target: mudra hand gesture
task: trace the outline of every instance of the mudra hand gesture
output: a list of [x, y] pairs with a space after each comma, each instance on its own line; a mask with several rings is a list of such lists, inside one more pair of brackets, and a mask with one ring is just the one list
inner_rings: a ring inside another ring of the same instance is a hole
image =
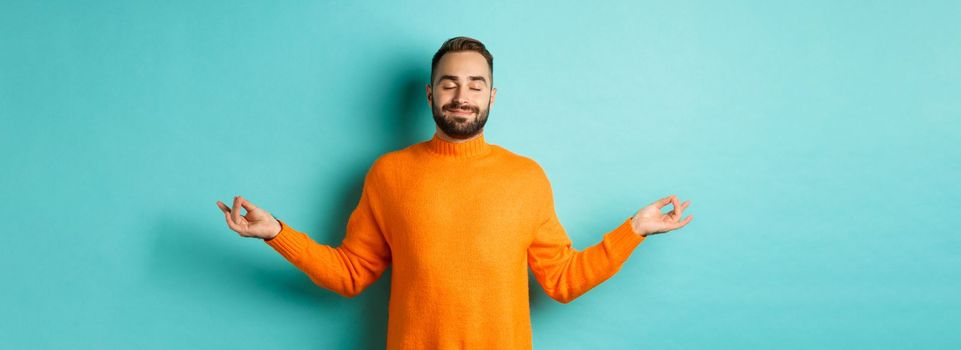
[[[663, 233], [678, 229], [684, 226], [692, 220], [693, 216], [689, 215], [684, 220], [680, 220], [684, 209], [690, 204], [690, 201], [686, 201], [682, 204], [678, 204], [677, 196], [671, 195], [655, 202], [639, 210], [631, 219], [631, 224], [635, 233], [644, 236]], [[666, 214], [662, 213], [661, 209], [669, 204], [673, 204], [673, 210]]]
[[[268, 212], [255, 206], [244, 198], [237, 196], [234, 197], [233, 208], [228, 207], [223, 203], [217, 200], [217, 205], [224, 214], [228, 227], [243, 237], [252, 237], [261, 238], [267, 240], [272, 238], [279, 234], [281, 227], [278, 221]], [[240, 213], [241, 208], [246, 209], [247, 213], [244, 217]]]

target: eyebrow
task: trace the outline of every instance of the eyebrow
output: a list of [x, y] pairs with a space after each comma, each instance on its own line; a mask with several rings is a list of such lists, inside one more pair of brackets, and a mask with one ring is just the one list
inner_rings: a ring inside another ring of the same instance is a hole
[[[449, 75], [443, 75], [437, 79], [438, 84], [441, 80], [447, 79], [452, 80], [456, 82], [460, 80], [457, 76]], [[485, 83], [485, 85], [487, 84], [487, 80], [482, 76], [470, 76], [469, 75], [468, 80], [473, 81], [481, 81]]]

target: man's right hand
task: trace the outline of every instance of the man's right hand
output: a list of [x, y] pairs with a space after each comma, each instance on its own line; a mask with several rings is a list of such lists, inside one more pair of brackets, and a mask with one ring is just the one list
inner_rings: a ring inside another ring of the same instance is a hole
[[[217, 201], [218, 206], [224, 214], [229, 228], [236, 232], [243, 237], [252, 237], [261, 238], [267, 240], [274, 238], [281, 230], [280, 223], [269, 213], [255, 206], [245, 199], [239, 196], [234, 196], [233, 208], [227, 207], [224, 203]], [[240, 210], [241, 207], [247, 210], [247, 216], [240, 216]]]

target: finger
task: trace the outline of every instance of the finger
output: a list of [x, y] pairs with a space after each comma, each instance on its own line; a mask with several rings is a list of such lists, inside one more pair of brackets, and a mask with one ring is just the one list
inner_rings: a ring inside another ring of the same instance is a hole
[[234, 223], [232, 219], [230, 214], [231, 212], [229, 207], [228, 207], [223, 203], [219, 201], [217, 202], [218, 206], [224, 214], [228, 225], [228, 227], [233, 228]]
[[241, 199], [239, 196], [235, 196], [233, 205], [232, 212], [231, 211], [233, 221], [238, 225], [241, 221], [240, 209], [241, 207], [240, 202], [241, 204]]
[[250, 212], [257, 209], [257, 207], [255, 206], [249, 201], [243, 198], [240, 199], [242, 200], [241, 203], [242, 207], [249, 213]]
[[236, 225], [232, 220], [230, 215], [227, 213], [225, 213], [225, 219], [227, 223], [228, 226], [231, 230], [238, 231], [238, 229]]
[[224, 204], [220, 201], [217, 201], [217, 205], [220, 210], [226, 214], [228, 214], [230, 213], [230, 209]]
[[676, 222], [681, 218], [681, 214], [680, 210], [681, 210], [680, 206], [676, 197], [672, 197], [672, 202], [673, 208], [672, 219]]
[[672, 195], [668, 195], [670, 196], [665, 197], [654, 202], [653, 204], [657, 206], [658, 210], [662, 208], [671, 202], [671, 198], [675, 197]]
[[683, 227], [689, 223], [693, 218], [693, 217], [694, 216], [690, 215], [680, 222], [673, 225], [672, 226], [671, 230], [675, 230]]
[[675, 205], [675, 213], [673, 219], [676, 221], [683, 217], [683, 213], [686, 209], [690, 203], [690, 201], [685, 201], [684, 203], [680, 204], [679, 209], [678, 211], [678, 206]]

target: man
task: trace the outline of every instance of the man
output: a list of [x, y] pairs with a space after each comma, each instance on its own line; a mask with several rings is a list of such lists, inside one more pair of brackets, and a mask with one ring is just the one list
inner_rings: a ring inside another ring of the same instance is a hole
[[[387, 345], [389, 349], [438, 349], [461, 348], [484, 349], [531, 349], [532, 341], [528, 298], [528, 265], [547, 294], [562, 303], [568, 303], [615, 274], [640, 242], [648, 236], [681, 228], [693, 218], [680, 219], [689, 201], [679, 204], [676, 196], [667, 196], [645, 207], [604, 235], [603, 241], [582, 251], [574, 249], [555, 213], [551, 186], [542, 168], [531, 159], [486, 142], [482, 131], [496, 96], [492, 75], [492, 56], [479, 40], [459, 36], [445, 42], [433, 58], [431, 76], [425, 92], [438, 128], [431, 139], [378, 157], [366, 174], [359, 203], [347, 222], [346, 236], [338, 248], [320, 244], [241, 197], [235, 197], [232, 209], [217, 201], [230, 228], [245, 237], [259, 237], [312, 279], [314, 283], [347, 297], [356, 296], [379, 277], [389, 265], [393, 265], [389, 308]], [[672, 211], [662, 215], [661, 208], [672, 203]], [[246, 209], [248, 215], [240, 216], [240, 208]]]

